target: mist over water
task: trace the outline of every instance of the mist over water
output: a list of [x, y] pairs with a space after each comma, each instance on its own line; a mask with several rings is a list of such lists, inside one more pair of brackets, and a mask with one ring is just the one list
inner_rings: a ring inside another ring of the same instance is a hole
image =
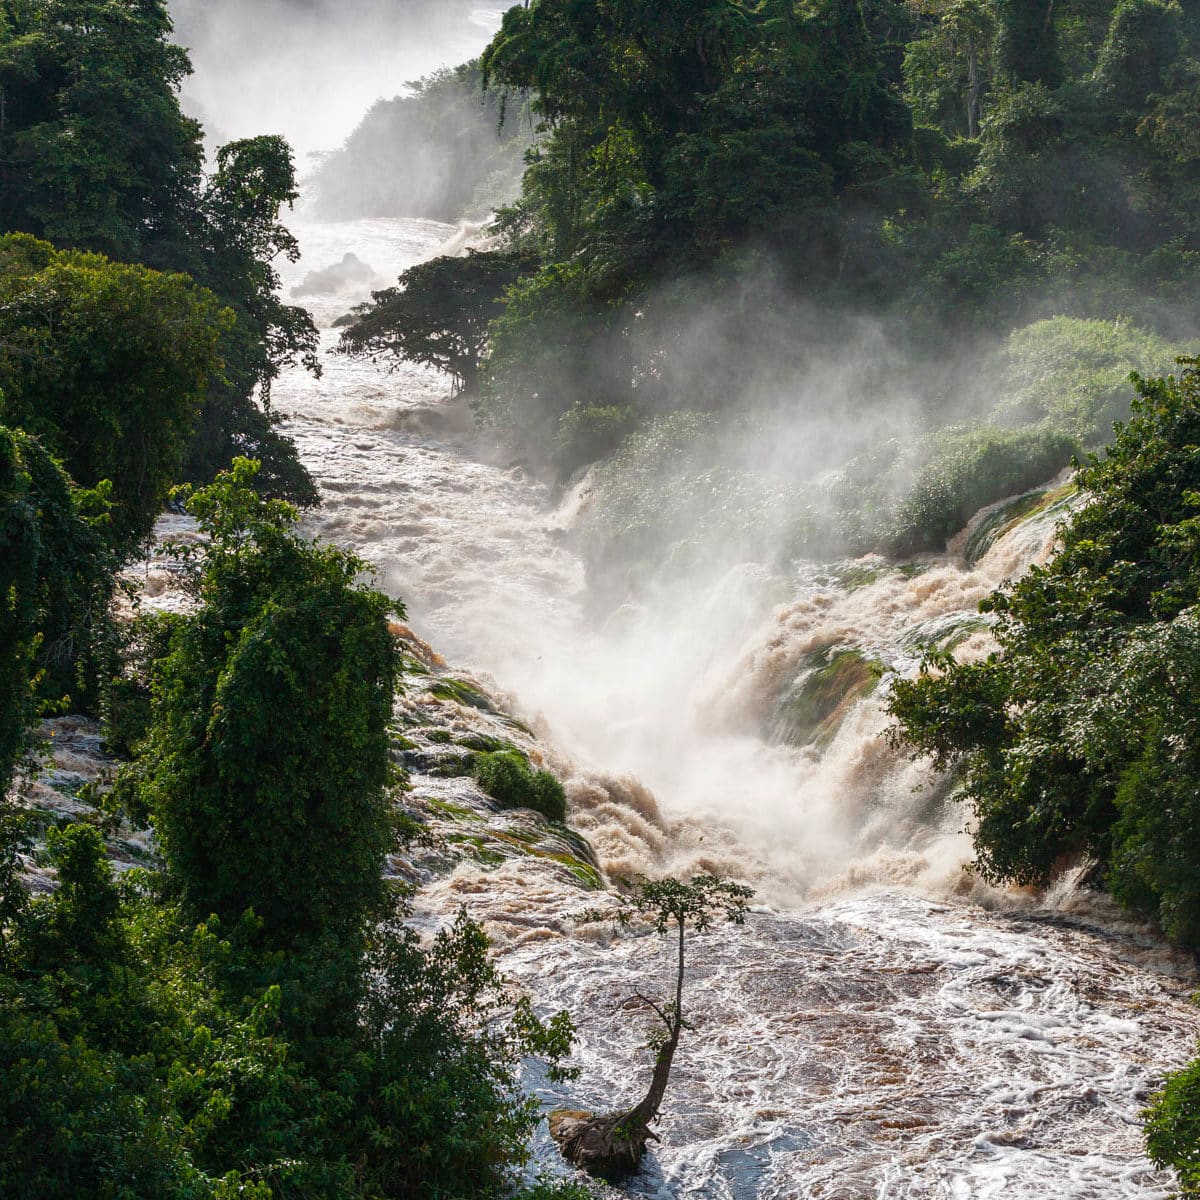
[[352, 5], [320, 0], [171, 0], [176, 39], [189, 50], [195, 71], [183, 90], [185, 108], [204, 122], [210, 145], [261, 133], [281, 133], [290, 140], [302, 169], [308, 155], [338, 147], [375, 101], [402, 93], [407, 82], [476, 55], [500, 23], [502, 7], [477, 0], [356, 0]]
[[[954, 642], [961, 657], [987, 654], [992, 642], [975, 609], [981, 597], [1051, 552], [1061, 507], [1014, 525], [984, 513], [975, 530], [997, 526], [990, 548], [967, 556], [970, 534], [901, 568], [876, 557], [831, 566], [797, 559], [760, 526], [744, 536], [677, 503], [692, 548], [618, 603], [599, 603], [573, 538], [595, 500], [593, 476], [559, 496], [480, 432], [436, 372], [328, 357], [321, 381], [291, 371], [273, 395], [324, 495], [310, 528], [362, 553], [408, 607], [411, 625], [455, 666], [492, 683], [567, 781], [572, 817], [611, 874], [715, 871], [753, 883], [761, 903], [744, 930], [720, 930], [694, 944], [687, 1002], [696, 1027], [682, 1047], [660, 1130], [664, 1139], [629, 1194], [753, 1199], [1167, 1197], [1171, 1183], [1144, 1160], [1137, 1116], [1162, 1073], [1187, 1059], [1200, 1023], [1187, 1001], [1191, 965], [1067, 876], [1049, 897], [990, 888], [963, 869], [971, 856], [963, 811], [947, 801], [948, 784], [887, 741], [887, 680], [915, 669], [927, 647]], [[455, 3], [361, 4], [352, 15], [327, 3], [208, 4], [179, 2], [175, 12], [199, 71], [189, 97], [225, 137], [278, 128], [307, 150], [339, 141], [371, 102], [418, 74], [477, 52], [498, 15]], [[617, 939], [577, 918], [595, 902], [537, 859], [513, 859], [492, 870], [468, 862], [421, 891], [418, 918], [436, 925], [465, 905], [491, 934], [503, 969], [546, 1010], [566, 1006], [580, 1026], [580, 1083], [558, 1090], [532, 1071], [526, 1082], [550, 1105], [606, 1107], [635, 1093], [647, 1063], [638, 1015], [616, 1007], [631, 990], [652, 990], [670, 968], [655, 937]], [[921, 405], [877, 371], [894, 352], [883, 327], [854, 320], [799, 367], [759, 362], [746, 372], [747, 407], [763, 418], [724, 444], [724, 467], [786, 484], [818, 478], [880, 434], [905, 439], [922, 427]], [[461, 251], [470, 230], [404, 218], [325, 223], [297, 220], [304, 260], [283, 267], [285, 291], [304, 286], [327, 352], [337, 343], [332, 323], [374, 286], [431, 254]], [[787, 738], [793, 705], [819, 664], [850, 648], [875, 672], [816, 735]], [[717, 305], [679, 330], [698, 377], [723, 365]], [[554, 1148], [539, 1134], [537, 1165], [561, 1171]], [[858, 402], [870, 415], [853, 424], [841, 416]], [[364, 268], [337, 274], [348, 253]]]
[[[890, 672], [912, 671], [926, 646], [953, 635], [961, 656], [985, 654], [991, 642], [974, 609], [983, 594], [1050, 553], [1059, 508], [1007, 528], [1000, 520], [992, 547], [967, 566], [967, 535], [902, 572], [877, 559], [859, 560], [853, 587], [821, 565], [733, 552], [720, 568], [680, 570], [613, 611], [595, 604], [569, 534], [589, 504], [589, 480], [559, 498], [479, 435], [438, 374], [406, 364], [392, 372], [333, 356], [321, 382], [295, 373], [280, 382], [275, 398], [326, 496], [312, 528], [360, 550], [408, 605], [412, 625], [460, 670], [493, 682], [567, 781], [574, 823], [611, 873], [716, 871], [752, 882], [763, 903], [743, 930], [720, 930], [694, 943], [688, 997], [696, 1027], [681, 1051], [661, 1127], [664, 1142], [624, 1194], [733, 1200], [884, 1197], [1164, 1198], [1171, 1183], [1144, 1160], [1137, 1114], [1164, 1071], [1185, 1061], [1200, 1025], [1187, 1000], [1190, 964], [1067, 877], [1050, 897], [990, 889], [963, 869], [971, 854], [962, 811], [946, 803], [944, 781], [888, 744], [882, 694]], [[596, 897], [569, 886], [552, 864], [518, 857], [492, 869], [468, 862], [421, 890], [419, 919], [437, 925], [464, 906], [488, 928], [504, 971], [545, 1010], [566, 1006], [580, 1025], [580, 1082], [558, 1089], [533, 1071], [525, 1082], [550, 1106], [605, 1106], [633, 1096], [648, 1065], [641, 1019], [617, 1006], [631, 990], [654, 990], [670, 972], [657, 938], [612, 939], [604, 927], [577, 924]], [[847, 705], [829, 741], [792, 747], [777, 740], [778, 702], [816, 649], [854, 645], [880, 665], [881, 688]], [[307, 258], [289, 271], [288, 285], [352, 252], [384, 276], [462, 241], [460, 230], [431, 222], [382, 220], [298, 226]], [[323, 327], [357, 299], [350, 285], [314, 302]], [[563, 1170], [544, 1132], [535, 1146], [537, 1168]]]

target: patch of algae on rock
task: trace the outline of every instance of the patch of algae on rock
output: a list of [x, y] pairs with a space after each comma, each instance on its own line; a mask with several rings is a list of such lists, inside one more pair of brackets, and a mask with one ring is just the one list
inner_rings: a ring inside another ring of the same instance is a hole
[[415, 882], [424, 882], [453, 870], [462, 861], [490, 871], [517, 858], [552, 869], [563, 880], [590, 891], [606, 886], [596, 855], [585, 837], [562, 822], [551, 821], [528, 809], [502, 809], [478, 784], [473, 773], [480, 755], [512, 753], [527, 761], [532, 769], [547, 770], [544, 750], [525, 726], [511, 716], [482, 681], [447, 672], [422, 643], [411, 652], [425, 664], [425, 672], [407, 675], [405, 691], [398, 702], [392, 747], [406, 777], [404, 811], [420, 832], [405, 852], [393, 858], [393, 870]]
[[801, 673], [776, 710], [774, 732], [778, 740], [793, 746], [824, 746], [832, 739], [850, 707], [859, 699], [873, 691], [883, 674], [883, 666], [852, 647], [827, 646], [813, 651], [807, 657]]

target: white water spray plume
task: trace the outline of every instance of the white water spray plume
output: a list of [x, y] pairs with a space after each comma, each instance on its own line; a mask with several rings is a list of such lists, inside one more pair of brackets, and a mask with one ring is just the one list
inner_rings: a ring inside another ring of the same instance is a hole
[[[631, 450], [559, 488], [547, 484], [542, 462], [498, 447], [434, 371], [327, 356], [323, 379], [288, 372], [273, 398], [324, 496], [311, 529], [358, 550], [407, 606], [414, 628], [459, 670], [489, 682], [533, 733], [511, 735], [565, 776], [572, 817], [611, 876], [711, 871], [752, 882], [763, 905], [742, 935], [720, 932], [698, 949], [690, 985], [700, 1035], [681, 1063], [655, 1164], [628, 1186], [634, 1195], [742, 1197], [1167, 1197], [1170, 1182], [1144, 1159], [1136, 1117], [1162, 1070], [1185, 1061], [1200, 1022], [1185, 1002], [1189, 964], [1068, 874], [1050, 896], [988, 886], [971, 872], [967, 814], [951, 799], [953, 784], [887, 738], [886, 687], [936, 647], [977, 659], [995, 645], [977, 602], [1053, 552], [1056, 525], [1077, 501], [1057, 464], [1040, 482], [1048, 494], [1015, 515], [1007, 496], [972, 518], [944, 548], [888, 557], [853, 542], [825, 555], [797, 553], [797, 528], [828, 530], [843, 511], [846, 463], [886, 442], [902, 447], [863, 483], [871, 505], [894, 506], [921, 480], [930, 426], [977, 426], [1012, 389], [1003, 346], [985, 340], [936, 356], [908, 351], [888, 317], [822, 313], [783, 297], [766, 269], [748, 273], [739, 292], [681, 310], [650, 296], [644, 322], [670, 321], [672, 352], [646, 388], [696, 398], [685, 416], [663, 410]], [[375, 99], [396, 94], [407, 79], [478, 53], [500, 15], [466, 3], [303, 3], [244, 6], [178, 1], [175, 17], [199, 69], [188, 98], [222, 137], [278, 128], [306, 151], [337, 146]], [[581, 1025], [582, 1093], [530, 1078], [546, 1103], [608, 1104], [626, 1085], [641, 1035], [604, 1008], [631, 977], [665, 969], [652, 938], [616, 943], [574, 920], [590, 900], [535, 858], [464, 864], [422, 891], [417, 918], [438, 925], [465, 904], [493, 936], [503, 967], [546, 1008], [569, 1007]], [[421, 258], [462, 251], [476, 230], [398, 216], [344, 221], [297, 220], [304, 259], [284, 269], [284, 286], [314, 311], [327, 352], [336, 345], [335, 319]], [[719, 418], [701, 397], [735, 380]], [[538, 1142], [537, 1162], [557, 1171], [549, 1142]], [[753, 356], [731, 329], [756, 329]]]

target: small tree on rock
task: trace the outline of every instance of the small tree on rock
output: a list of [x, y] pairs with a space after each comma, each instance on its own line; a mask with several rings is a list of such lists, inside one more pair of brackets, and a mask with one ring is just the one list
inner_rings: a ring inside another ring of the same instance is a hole
[[[633, 1108], [598, 1116], [588, 1113], [561, 1110], [550, 1115], [551, 1132], [565, 1158], [576, 1166], [604, 1178], [636, 1172], [649, 1140], [657, 1138], [650, 1127], [657, 1119], [683, 1029], [690, 1027], [683, 1015], [686, 931], [705, 932], [715, 917], [722, 916], [736, 924], [744, 924], [747, 904], [754, 890], [710, 875], [697, 875], [688, 883], [675, 879], [641, 882], [626, 899], [617, 919], [624, 927], [636, 916], [650, 921], [659, 935], [673, 935], [678, 943], [674, 998], [662, 1005], [637, 992], [634, 997], [650, 1007], [662, 1023], [650, 1042], [656, 1058], [648, 1093]], [[589, 911], [589, 919], [599, 915]]]

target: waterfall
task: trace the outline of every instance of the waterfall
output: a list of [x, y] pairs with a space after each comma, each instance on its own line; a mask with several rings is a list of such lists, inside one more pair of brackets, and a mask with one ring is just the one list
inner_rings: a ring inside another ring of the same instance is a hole
[[[1074, 501], [1063, 479], [1040, 504], [994, 505], [942, 553], [899, 565], [875, 557], [839, 564], [741, 562], [699, 588], [659, 588], [598, 619], [569, 532], [587, 503], [585, 484], [560, 500], [486, 442], [434, 372], [329, 358], [321, 381], [296, 372], [279, 381], [274, 398], [326, 498], [312, 529], [354, 547], [407, 604], [412, 624], [457, 670], [481, 681], [523, 725], [505, 724], [505, 735], [566, 778], [573, 825], [588, 837], [609, 874], [719, 872], [752, 883], [760, 901], [745, 928], [722, 928], [695, 940], [687, 988], [691, 1019], [664, 1108], [661, 1147], [626, 1191], [639, 1195], [726, 1197], [1167, 1197], [1171, 1183], [1143, 1158], [1138, 1113], [1164, 1072], [1185, 1062], [1200, 1031], [1190, 962], [1067, 876], [1050, 895], [987, 886], [969, 871], [968, 814], [953, 800], [953, 784], [887, 740], [886, 688], [936, 646], [978, 658], [994, 645], [976, 604], [996, 586], [1052, 553], [1055, 525]], [[417, 919], [433, 927], [465, 906], [491, 933], [503, 970], [546, 1011], [567, 1007], [580, 1026], [580, 1082], [561, 1088], [531, 1070], [525, 1082], [549, 1105], [610, 1107], [639, 1093], [649, 1063], [640, 1022], [620, 1005], [632, 990], [653, 991], [670, 973], [670, 955], [652, 934], [614, 938], [605, 925], [579, 922], [596, 901], [551, 853], [467, 856], [428, 867]], [[445, 245], [457, 230], [430, 222], [394, 220], [298, 225], [306, 259], [290, 270], [289, 285], [351, 252], [385, 278]], [[417, 773], [413, 790], [450, 810], [470, 802], [471, 783]], [[491, 735], [499, 717], [443, 702], [438, 720]], [[337, 340], [329, 325], [360, 297], [351, 290], [316, 299], [326, 349]], [[537, 1165], [562, 1170], [546, 1138], [535, 1147]]]

